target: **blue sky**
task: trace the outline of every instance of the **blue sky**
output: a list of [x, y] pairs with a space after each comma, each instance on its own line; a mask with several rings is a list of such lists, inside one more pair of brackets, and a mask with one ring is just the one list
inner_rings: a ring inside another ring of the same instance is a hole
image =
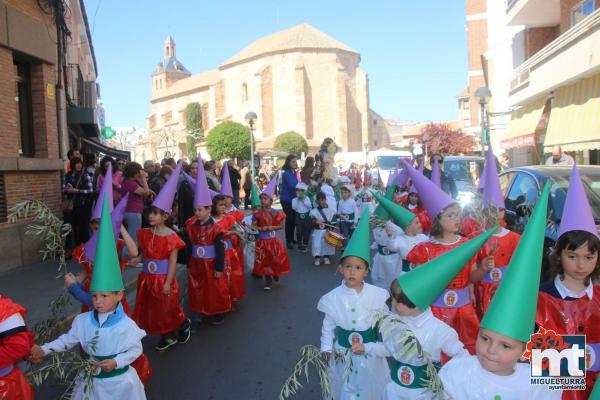
[[361, 52], [361, 66], [369, 75], [371, 108], [386, 118], [422, 122], [457, 118], [456, 96], [467, 84], [467, 67], [465, 17], [465, 2], [461, 0], [441, 0], [419, 1], [397, 0], [362, 1], [314, 0], [293, 1], [281, 0], [230, 1], [154, 0], [85, 0], [98, 65], [102, 99], [106, 110], [107, 126], [143, 126], [150, 109], [150, 76], [162, 55], [162, 45], [169, 32], [176, 42], [178, 59], [194, 74], [214, 68], [258, 38], [305, 22]]

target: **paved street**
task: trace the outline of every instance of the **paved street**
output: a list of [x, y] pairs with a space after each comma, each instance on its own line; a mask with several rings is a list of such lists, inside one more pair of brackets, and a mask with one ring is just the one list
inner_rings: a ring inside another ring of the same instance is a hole
[[[269, 292], [264, 292], [261, 280], [247, 276], [247, 296], [221, 326], [203, 325], [187, 344], [178, 346], [165, 353], [158, 353], [153, 348], [159, 336], [148, 336], [144, 341], [145, 352], [151, 360], [154, 371], [152, 379], [146, 390], [149, 399], [245, 399], [250, 400], [277, 399], [283, 382], [289, 375], [299, 355], [298, 351], [303, 344], [319, 344], [322, 315], [316, 309], [316, 304], [320, 296], [340, 283], [341, 277], [335, 274], [336, 265], [313, 267], [311, 255], [293, 250], [289, 252], [293, 271]], [[296, 398], [301, 399], [320, 399], [320, 390], [317, 379], [315, 376]], [[39, 399], [55, 399], [61, 393], [61, 387], [46, 385], [37, 392]], [[34, 292], [28, 290], [29, 296], [20, 295], [15, 286], [14, 298], [26, 305], [31, 303]], [[44, 307], [32, 310], [30, 323], [41, 318]], [[41, 271], [51, 281], [54, 272], [48, 267]], [[186, 272], [183, 266], [180, 272], [180, 283], [185, 284]], [[129, 269], [126, 276], [130, 279], [137, 270]], [[135, 290], [128, 297], [130, 304], [134, 303]], [[47, 303], [53, 296], [43, 296]], [[56, 281], [57, 293], [60, 288]]]

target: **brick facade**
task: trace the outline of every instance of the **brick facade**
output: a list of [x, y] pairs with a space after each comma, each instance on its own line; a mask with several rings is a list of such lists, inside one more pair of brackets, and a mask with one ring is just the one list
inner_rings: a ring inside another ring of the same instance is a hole
[[531, 28], [527, 29], [526, 34], [526, 42], [527, 58], [531, 57], [559, 36], [559, 27], [541, 27], [539, 28]]
[[[0, 171], [4, 178], [6, 206], [9, 209], [19, 202], [30, 199], [40, 200], [44, 202], [55, 212], [60, 213], [61, 193], [61, 172], [63, 164], [59, 152], [59, 140], [57, 128], [55, 85], [56, 73], [54, 64], [48, 62], [48, 54], [56, 53], [56, 49], [49, 49], [34, 42], [35, 36], [25, 37], [20, 33], [18, 39], [10, 36], [10, 32], [19, 32], [27, 31], [30, 25], [33, 32], [42, 23], [46, 25], [44, 32], [48, 31], [48, 36], [53, 31], [51, 16], [42, 11], [36, 0], [0, 0], [0, 5], [9, 17], [0, 22], [0, 29], [9, 32], [8, 38], [0, 43]], [[12, 224], [6, 222], [0, 224], [0, 272], [41, 260], [40, 248], [42, 244], [26, 234], [27, 222]], [[17, 86], [17, 69], [14, 63], [14, 56], [24, 54], [30, 78], [31, 112], [34, 152], [32, 157], [20, 156], [18, 151], [22, 148]], [[55, 46], [55, 38], [43, 37]], [[32, 49], [30, 54], [23, 49]], [[12, 48], [13, 43], [20, 48]], [[28, 40], [32, 41], [30, 46]]]

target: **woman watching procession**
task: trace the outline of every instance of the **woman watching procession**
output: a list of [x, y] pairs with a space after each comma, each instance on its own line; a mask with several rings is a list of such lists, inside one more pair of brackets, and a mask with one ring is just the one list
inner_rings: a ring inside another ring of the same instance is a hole
[[[25, 322], [26, 309], [0, 295], [0, 399], [33, 399], [33, 390], [17, 363], [28, 358], [34, 368], [58, 368], [48, 360], [63, 360], [56, 354], [74, 348], [73, 357], [81, 357], [96, 373], [88, 376], [81, 365], [71, 376], [75, 399], [146, 398], [146, 391], [170, 355], [190, 351], [195, 335], [206, 337], [209, 324], [218, 327], [225, 342], [240, 319], [260, 311], [246, 306], [260, 296], [269, 296], [267, 317], [294, 288], [294, 283], [314, 274], [337, 273], [338, 285], [333, 285], [313, 299], [323, 324], [310, 326], [316, 332], [321, 331], [320, 344], [303, 346], [301, 359], [282, 388], [280, 399], [288, 398], [301, 389], [300, 379], [309, 366], [316, 368], [325, 398], [337, 400], [364, 399], [591, 399], [598, 372], [600, 312], [598, 287], [600, 240], [576, 164], [573, 169], [558, 238], [551, 258], [553, 275], [551, 281], [539, 282], [550, 188], [548, 183], [540, 194], [522, 236], [504, 227], [504, 203], [493, 152], [490, 146], [482, 180], [482, 200], [471, 217], [476, 227], [467, 237], [461, 235], [461, 205], [445, 192], [441, 156], [433, 155], [430, 178], [405, 160], [385, 185], [363, 177], [372, 173], [354, 164], [346, 178], [332, 171], [333, 141], [328, 141], [317, 155], [308, 157], [300, 172], [296, 155], [287, 155], [280, 178], [276, 173], [262, 190], [231, 160], [223, 162], [219, 180], [214, 160], [193, 159], [188, 166], [181, 159], [174, 170], [164, 164], [150, 186], [147, 172], [136, 161], [125, 164], [122, 176], [111, 158], [104, 157], [99, 165], [96, 206], [90, 178], [79, 158], [73, 158], [65, 182], [65, 194], [90, 196], [89, 206], [79, 198], [77, 212], [88, 213], [86, 224], [66, 213], [80, 243], [74, 253], [84, 272], [66, 274], [64, 280], [70, 294], [84, 305], [67, 333], [38, 346]], [[527, 352], [531, 350], [530, 338], [537, 330], [562, 335], [586, 335], [588, 346], [583, 390], [552, 389], [547, 385], [531, 385]], [[135, 276], [137, 291], [127, 302], [124, 276]], [[154, 199], [147, 208], [149, 227], [140, 227], [145, 198]], [[253, 211], [234, 206], [241, 192], [251, 203]], [[290, 352], [285, 342], [272, 342], [271, 348]], [[142, 337], [155, 334], [150, 347], [142, 348]], [[252, 330], [253, 339], [266, 333]], [[290, 317], [289, 335], [295, 335]], [[249, 280], [250, 273], [263, 282]], [[124, 269], [141, 264], [142, 269]]]

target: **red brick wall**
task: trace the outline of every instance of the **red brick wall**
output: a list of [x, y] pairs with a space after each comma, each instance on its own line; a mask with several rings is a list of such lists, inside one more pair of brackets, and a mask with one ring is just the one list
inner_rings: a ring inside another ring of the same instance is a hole
[[467, 15], [471, 14], [484, 13], [486, 12], [486, 0], [466, 0], [466, 13]]
[[53, 86], [55, 77], [55, 70], [54, 66], [47, 64], [37, 64], [32, 67], [31, 75], [32, 83], [32, 100], [33, 122], [35, 141], [35, 153], [36, 157], [49, 158], [59, 158], [56, 113], [56, 100], [48, 98], [48, 85]]
[[[45, 23], [49, 20], [49, 15], [43, 12], [39, 6], [37, 0], [0, 0], [0, 2], [5, 4], [10, 7], [32, 18]], [[46, 1], [42, 1], [41, 4], [45, 6]]]
[[16, 94], [16, 85], [15, 78], [16, 72], [13, 64], [12, 51], [0, 46], [0, 156], [8, 156], [15, 157], [20, 147], [20, 136], [17, 123], [17, 104], [15, 100]]
[[559, 27], [558, 26], [554, 27], [530, 28], [526, 30], [526, 42], [527, 58], [531, 57], [559, 36]]
[[[560, 35], [566, 31], [571, 28], [571, 9], [575, 6], [582, 1], [580, 0], [560, 0]], [[600, 0], [596, 0], [596, 9], [600, 9]]]
[[40, 200], [47, 204], [50, 209], [56, 212], [60, 212], [60, 206], [61, 198], [60, 193], [61, 187], [60, 174], [58, 171], [54, 172], [47, 172], [4, 172], [6, 191], [6, 197], [7, 207], [11, 208], [18, 202], [31, 199], [34, 200]]
[[487, 40], [488, 36], [487, 27], [487, 20], [483, 19], [478, 20], [467, 21], [467, 31], [468, 65], [469, 70], [478, 70], [482, 69], [481, 60], [481, 56], [487, 49]]

